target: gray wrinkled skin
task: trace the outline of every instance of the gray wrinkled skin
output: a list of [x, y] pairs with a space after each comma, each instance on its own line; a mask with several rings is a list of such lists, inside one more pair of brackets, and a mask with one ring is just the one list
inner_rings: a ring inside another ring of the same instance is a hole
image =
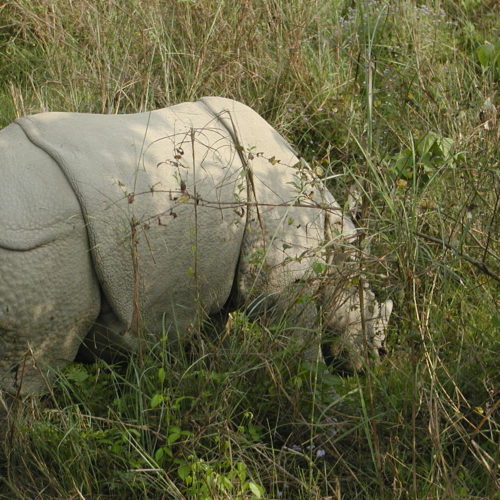
[[[223, 98], [209, 97], [156, 111], [129, 115], [100, 115], [69, 113], [46, 113], [18, 119], [0, 132], [0, 359], [0, 388], [28, 395], [46, 390], [52, 368], [59, 368], [74, 359], [82, 343], [126, 352], [134, 347], [139, 328], [154, 340], [163, 329], [174, 341], [197, 326], [202, 317], [220, 312], [228, 304], [261, 304], [254, 310], [270, 308], [296, 319], [297, 334], [309, 356], [317, 356], [322, 339], [318, 337], [319, 327], [332, 336], [324, 357], [342, 360], [345, 369], [359, 369], [369, 353], [377, 356], [382, 351], [392, 303], [379, 304], [367, 286], [361, 292], [336, 274], [335, 260], [353, 261], [349, 249], [356, 237], [355, 229], [324, 185], [301, 163], [287, 142], [256, 113], [243, 104]], [[320, 280], [314, 270], [320, 263], [326, 271]], [[311, 297], [310, 301], [297, 300], [304, 294]]]

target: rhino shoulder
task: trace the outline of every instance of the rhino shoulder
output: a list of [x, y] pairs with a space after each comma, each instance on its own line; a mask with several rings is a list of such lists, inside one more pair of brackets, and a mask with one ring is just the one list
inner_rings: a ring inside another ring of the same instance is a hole
[[30, 141], [19, 124], [14, 123], [0, 131], [0, 175], [2, 179], [0, 186], [0, 247], [13, 250], [29, 250], [48, 243], [71, 231], [82, 222], [80, 206], [70, 186], [58, 165], [50, 156]]

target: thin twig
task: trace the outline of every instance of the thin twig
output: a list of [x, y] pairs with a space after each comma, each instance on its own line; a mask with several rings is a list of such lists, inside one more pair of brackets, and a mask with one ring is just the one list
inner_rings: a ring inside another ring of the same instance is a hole
[[476, 267], [482, 272], [487, 275], [499, 282], [500, 282], [500, 277], [489, 268], [485, 263], [478, 261], [463, 253], [452, 245], [447, 243], [441, 239], [416, 231], [413, 231], [415, 235], [427, 240], [441, 245], [453, 251], [456, 255], [465, 260]]

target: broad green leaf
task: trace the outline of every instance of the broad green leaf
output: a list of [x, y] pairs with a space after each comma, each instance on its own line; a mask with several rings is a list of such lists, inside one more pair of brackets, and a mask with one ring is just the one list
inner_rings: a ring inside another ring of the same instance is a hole
[[181, 478], [184, 482], [191, 472], [191, 465], [189, 464], [184, 464], [179, 467], [177, 471], [180, 478]]
[[262, 489], [260, 486], [253, 482], [248, 482], [248, 486], [253, 495], [258, 499], [262, 498]]
[[242, 484], [246, 479], [247, 475], [247, 472], [245, 464], [241, 462], [237, 462], [236, 465], [236, 467], [238, 478]]
[[452, 138], [442, 137], [438, 139], [439, 148], [444, 159], [448, 159], [451, 155], [454, 146], [454, 142]]
[[430, 151], [438, 139], [438, 135], [431, 131], [430, 131], [421, 139], [420, 140], [417, 145], [417, 150], [420, 154], [422, 156], [430, 152]]
[[495, 47], [492, 43], [487, 41], [476, 50], [476, 54], [480, 63], [483, 68], [487, 68], [493, 60], [495, 56]]
[[158, 448], [160, 449], [157, 449], [154, 455], [155, 460], [159, 463], [161, 462], [165, 454], [164, 449], [162, 448]]
[[181, 436], [181, 431], [180, 427], [176, 426], [172, 426], [169, 430], [169, 434], [167, 440], [167, 444], [170, 445], [177, 441]]
[[230, 479], [228, 477], [224, 476], [219, 476], [217, 481], [219, 486], [222, 489], [227, 492], [232, 490], [232, 483]]
[[154, 395], [151, 400], [150, 405], [151, 408], [155, 408], [157, 407], [163, 402], [164, 398], [162, 394], [158, 393]]

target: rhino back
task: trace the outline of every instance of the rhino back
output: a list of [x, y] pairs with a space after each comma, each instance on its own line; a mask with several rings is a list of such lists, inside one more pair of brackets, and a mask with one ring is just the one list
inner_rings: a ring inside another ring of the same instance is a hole
[[243, 167], [230, 137], [224, 127], [200, 103], [186, 103], [149, 113], [129, 115], [100, 115], [69, 113], [47, 113], [17, 120], [33, 142], [54, 158], [69, 181], [79, 201], [86, 224], [96, 273], [111, 308], [125, 326], [131, 326], [137, 304], [153, 328], [158, 327], [165, 312], [167, 323], [192, 321], [197, 302], [202, 310], [209, 313], [219, 310], [229, 296], [237, 263], [246, 220], [242, 206], [246, 199], [246, 185]]

